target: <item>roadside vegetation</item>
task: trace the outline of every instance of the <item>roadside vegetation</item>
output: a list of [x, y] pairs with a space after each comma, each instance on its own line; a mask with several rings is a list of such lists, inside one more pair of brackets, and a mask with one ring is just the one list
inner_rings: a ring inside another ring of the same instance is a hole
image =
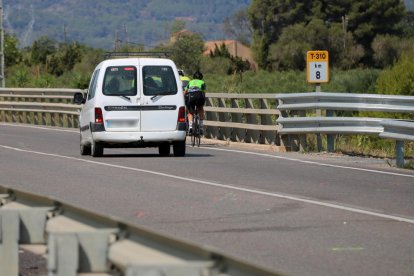
[[[218, 45], [208, 56], [202, 55], [204, 48], [203, 34], [188, 33], [175, 37], [174, 41], [161, 44], [149, 49], [139, 46], [122, 45], [117, 51], [168, 51], [177, 65], [191, 75], [198, 68], [204, 73], [208, 92], [229, 93], [294, 93], [315, 91], [315, 87], [306, 83], [306, 50], [328, 50], [330, 57], [330, 82], [322, 85], [322, 91], [329, 92], [414, 95], [414, 13], [406, 10], [402, 0], [368, 0], [363, 2], [355, 0], [341, 1], [337, 4], [322, 0], [312, 1], [289, 1], [275, 0], [267, 1], [253, 0], [248, 7], [225, 19], [222, 27], [231, 39], [236, 39], [251, 47], [259, 68], [253, 71], [250, 63], [238, 57], [232, 57], [224, 45]], [[104, 57], [106, 50], [93, 48], [77, 42], [63, 43], [48, 37], [40, 37], [30, 47], [20, 48], [18, 39], [10, 33], [5, 35], [6, 87], [46, 87], [87, 88], [92, 70]], [[336, 143], [338, 151], [382, 157], [394, 157], [394, 146], [392, 141], [371, 136], [361, 136], [338, 136]], [[186, 22], [176, 21], [172, 24], [171, 35], [185, 29]], [[414, 157], [414, 143], [406, 143], [406, 157]], [[405, 114], [397, 118], [414, 119], [414, 114]], [[391, 114], [376, 114], [388, 118]], [[313, 138], [309, 135], [310, 143]]]

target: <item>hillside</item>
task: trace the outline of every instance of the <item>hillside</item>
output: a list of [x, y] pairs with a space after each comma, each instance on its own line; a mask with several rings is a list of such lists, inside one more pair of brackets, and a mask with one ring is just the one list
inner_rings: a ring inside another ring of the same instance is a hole
[[[222, 29], [222, 23], [225, 17], [229, 17], [239, 10], [247, 7], [252, 0], [211, 0], [207, 1], [201, 0], [121, 0], [115, 1], [103, 0], [3, 0], [5, 28], [8, 33], [13, 33], [18, 37], [21, 47], [29, 46], [35, 40], [41, 36], [48, 36], [59, 41], [79, 41], [97, 48], [113, 49], [117, 32], [120, 40], [151, 47], [167, 40], [171, 31], [171, 27], [174, 20], [185, 20], [186, 28], [203, 35], [205, 40], [213, 40], [225, 38]], [[409, 10], [414, 10], [414, 0], [403, 0]]]
[[251, 0], [228, 0], [224, 1], [216, 0], [124, 0], [120, 1], [98, 0], [3, 0], [4, 10], [4, 22], [6, 31], [15, 34], [18, 38], [22, 47], [28, 46], [39, 37], [44, 35], [54, 38], [59, 41], [77, 41], [99, 48], [110, 49], [114, 46], [117, 31], [121, 41], [127, 40], [132, 43], [142, 44], [150, 47], [168, 39], [172, 24], [176, 20], [184, 20], [187, 28], [203, 35], [205, 39], [220, 39], [224, 37], [221, 24], [226, 16], [230, 16], [238, 10], [248, 6]]

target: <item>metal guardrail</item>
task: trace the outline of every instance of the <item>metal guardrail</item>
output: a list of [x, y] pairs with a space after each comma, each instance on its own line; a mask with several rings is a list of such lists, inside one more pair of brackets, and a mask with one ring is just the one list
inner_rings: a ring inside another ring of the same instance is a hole
[[277, 273], [226, 255], [214, 250], [192, 244], [119, 220], [84, 210], [58, 200], [0, 186], [0, 275], [15, 276], [19, 275], [19, 246], [23, 245], [47, 247], [47, 269], [50, 275], [76, 275], [80, 273], [99, 273], [99, 275], [203, 275], [209, 276], [220, 275], [280, 275]]
[[312, 133], [331, 134], [335, 133], [346, 134], [380, 134], [383, 130], [381, 123], [383, 119], [379, 118], [348, 117], [291, 117], [287, 118], [283, 117], [279, 117], [276, 122], [282, 126], [279, 131], [279, 135], [288, 134], [299, 134]]
[[[281, 111], [282, 115], [277, 121], [281, 126], [279, 134], [321, 133], [330, 134], [378, 134], [382, 132], [383, 128], [381, 124], [382, 118], [363, 118], [355, 116], [346, 117], [342, 114], [338, 115], [338, 111], [350, 111], [354, 112], [367, 111], [401, 113], [414, 113], [414, 97], [371, 94], [358, 94], [340, 93], [318, 92], [311, 92], [308, 93], [277, 94], [276, 97], [279, 101], [277, 109]], [[324, 110], [326, 116], [309, 117], [305, 112], [313, 109], [318, 116]]]
[[[285, 148], [306, 148], [306, 133], [327, 134], [327, 151], [334, 151], [334, 134], [368, 134], [377, 135], [383, 132], [384, 127], [381, 122], [390, 118], [377, 118], [373, 115], [368, 117], [359, 117], [358, 112], [414, 113], [414, 97], [410, 96], [340, 93], [320, 92], [309, 92], [305, 93], [267, 94], [239, 94], [207, 93], [206, 105], [205, 136], [213, 139], [252, 143], [275, 145]], [[86, 92], [78, 89], [4, 88], [0, 88], [0, 121], [69, 127], [79, 127], [78, 116], [81, 106], [72, 104], [72, 99], [75, 92]], [[318, 141], [318, 149], [322, 147]]]
[[382, 138], [386, 138], [404, 141], [414, 141], [414, 121], [402, 120], [385, 120], [380, 123], [384, 127], [384, 131], [378, 135]]
[[276, 94], [276, 98], [280, 101], [277, 108], [281, 111], [296, 110], [308, 110], [315, 109], [351, 111], [368, 111], [387, 112], [410, 113], [414, 112], [414, 97], [410, 96], [389, 95], [373, 94], [336, 93], [328, 92], [309, 92], [307, 93], [296, 93]]
[[[390, 118], [383, 118], [367, 117], [358, 117], [358, 113], [362, 111], [367, 113], [372, 112], [401, 113], [414, 113], [414, 97], [409, 96], [367, 94], [333, 93], [327, 92], [312, 92], [308, 93], [276, 94], [279, 103], [277, 109], [281, 111], [282, 116], [277, 119], [277, 123], [280, 125], [279, 134], [286, 137], [281, 139], [281, 143], [290, 146], [293, 144], [291, 134], [298, 134], [303, 136], [297, 139], [299, 147], [306, 148], [306, 138], [302, 135], [308, 133], [323, 134], [327, 134], [327, 148], [329, 152], [334, 151], [334, 134], [371, 134], [380, 135], [384, 130], [383, 121]], [[322, 146], [318, 140], [318, 149]]]
[[279, 127], [276, 123], [277, 116], [280, 116], [280, 111], [275, 108], [277, 104], [274, 94], [235, 94], [213, 93], [206, 93], [206, 106], [204, 107], [206, 114], [205, 126], [207, 126], [206, 132], [206, 136], [210, 138], [222, 140], [228, 140], [240, 142], [268, 144], [278, 144], [278, 135]]
[[[206, 137], [215, 139], [236, 141], [240, 142], [276, 144], [278, 137], [277, 132], [279, 128], [275, 122], [280, 113], [275, 107], [277, 102], [273, 94], [229, 94], [207, 93], [207, 101], [205, 109], [206, 115], [205, 125], [207, 126]], [[72, 89], [8, 88], [0, 88], [0, 121], [9, 122], [15, 122], [44, 125], [71, 127], [79, 127], [78, 116], [80, 110], [80, 106], [71, 104], [74, 93], [79, 92], [85, 92], [84, 90]]]
[[414, 141], [414, 121], [398, 120], [385, 120], [380, 123], [384, 127], [384, 131], [378, 135], [382, 138], [392, 139], [396, 141], [395, 149], [396, 155], [396, 162], [398, 167], [404, 167], [404, 141]]
[[69, 127], [79, 127], [78, 117], [81, 107], [78, 105], [73, 105], [72, 101], [74, 93], [84, 91], [77, 89], [58, 89], [26, 88], [0, 88], [0, 121], [7, 122], [15, 122], [41, 125], [45, 125]]

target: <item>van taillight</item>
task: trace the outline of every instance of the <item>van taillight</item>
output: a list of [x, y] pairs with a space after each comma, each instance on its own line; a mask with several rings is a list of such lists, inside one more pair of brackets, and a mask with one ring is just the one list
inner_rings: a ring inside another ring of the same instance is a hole
[[103, 123], [103, 116], [101, 108], [96, 107], [95, 110], [95, 123]]
[[185, 107], [183, 106], [179, 108], [178, 117], [178, 122], [181, 123], [186, 122], [185, 115]]

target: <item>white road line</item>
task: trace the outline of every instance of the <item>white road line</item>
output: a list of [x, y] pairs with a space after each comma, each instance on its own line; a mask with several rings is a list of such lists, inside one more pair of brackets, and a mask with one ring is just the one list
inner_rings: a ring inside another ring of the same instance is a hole
[[156, 175], [174, 179], [182, 180], [200, 184], [240, 191], [254, 194], [286, 199], [309, 204], [337, 209], [376, 217], [414, 224], [414, 219], [407, 218], [391, 215], [369, 211], [361, 209], [338, 205], [337, 204], [329, 203], [287, 195], [276, 193], [265, 192], [263, 191], [251, 189], [237, 187], [229, 185], [189, 178], [154, 171], [135, 168], [101, 162], [90, 160], [61, 155], [35, 151], [18, 148], [2, 145], [0, 147], [9, 150], [52, 157], [65, 159], [88, 163], [103, 166], [110, 167], [132, 171], [134, 171]]
[[77, 129], [70, 129], [51, 127], [45, 127], [34, 125], [15, 124], [5, 123], [0, 123], [0, 125], [16, 127], [27, 128], [32, 128], [46, 130], [53, 131], [64, 132], [79, 133], [79, 130]]
[[216, 148], [206, 148], [208, 149], [218, 151], [225, 151], [238, 153], [254, 155], [259, 156], [285, 160], [314, 165], [345, 169], [361, 171], [382, 174], [400, 176], [405, 177], [414, 178], [414, 175], [399, 173], [389, 172], [377, 170], [360, 168], [347, 166], [328, 164], [319, 162], [303, 160], [299, 159], [273, 155], [262, 153], [251, 152], [245, 151], [228, 149]]

